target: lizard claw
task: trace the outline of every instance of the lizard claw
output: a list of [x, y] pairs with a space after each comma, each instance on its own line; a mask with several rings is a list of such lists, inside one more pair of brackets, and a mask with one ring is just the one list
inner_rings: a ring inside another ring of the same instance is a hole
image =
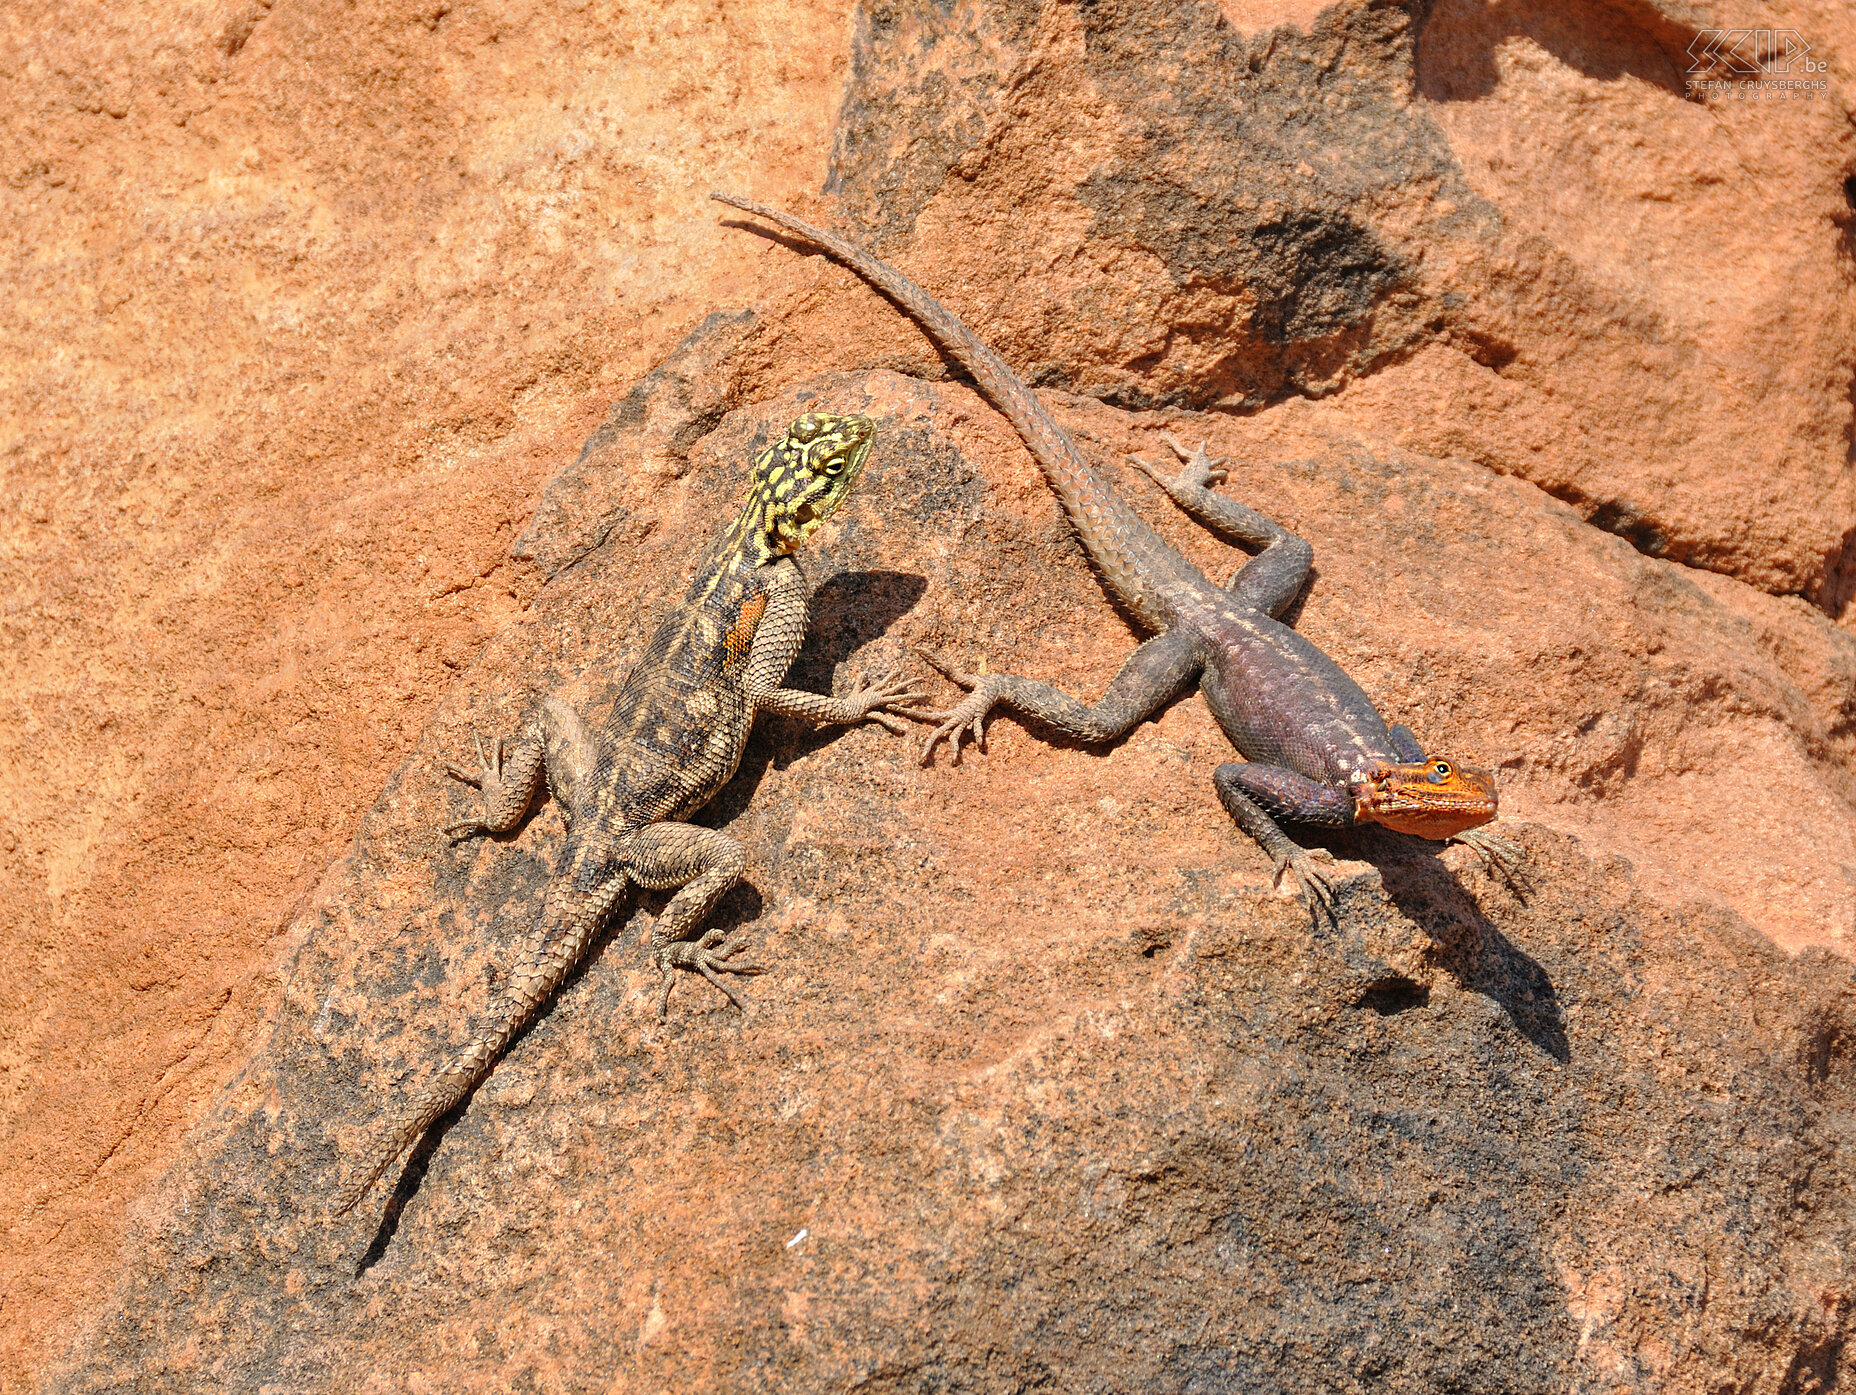
[[1324, 911], [1331, 921], [1334, 917], [1334, 892], [1330, 875], [1320, 864], [1334, 865], [1335, 859], [1327, 849], [1304, 850], [1299, 848], [1276, 859], [1275, 883], [1279, 886], [1285, 875], [1293, 876], [1298, 884], [1298, 895], [1317, 920]]
[[927, 649], [916, 648], [916, 654], [943, 675], [962, 688], [973, 689], [977, 687], [983, 678], [985, 670], [985, 661], [981, 659], [978, 674], [968, 673], [959, 669], [935, 652]]
[[1164, 488], [1168, 482], [1158, 469], [1143, 458], [1129, 453], [1126, 458], [1128, 464], [1134, 466]]
[[929, 714], [919, 713], [913, 704], [927, 697], [926, 687], [928, 680], [919, 677], [898, 683], [900, 669], [892, 667], [873, 679], [860, 679], [844, 699], [856, 708], [861, 708], [860, 718], [878, 723], [893, 734], [901, 735], [907, 733], [907, 727], [890, 715], [894, 712], [921, 720]]
[[499, 739], [495, 744], [494, 753], [486, 751], [481, 734], [473, 731], [472, 735], [479, 761], [479, 773], [472, 773], [448, 762], [444, 768], [451, 777], [477, 788], [482, 788], [486, 781], [493, 782], [500, 779], [502, 759], [502, 743]]
[[1188, 450], [1173, 434], [1167, 433], [1161, 437], [1183, 462], [1178, 478], [1204, 487], [1223, 482], [1229, 477], [1224, 458], [1210, 458], [1207, 449], [1208, 442], [1202, 440], [1196, 449]]
[[955, 764], [959, 762], [962, 736], [970, 734], [980, 752], [986, 751], [985, 726], [988, 715], [1002, 688], [1000, 676], [963, 672], [931, 651], [917, 650], [918, 655], [957, 685], [969, 690], [969, 696], [947, 711], [924, 713], [923, 720], [937, 720], [939, 724], [923, 744], [920, 763], [925, 766], [931, 764], [935, 747], [944, 739], [949, 742]]
[[1488, 871], [1511, 881], [1522, 872], [1525, 853], [1521, 846], [1490, 832], [1485, 828], [1473, 828], [1453, 836], [1449, 841], [1459, 843], [1471, 849], [1481, 860]]
[[1140, 457], [1129, 455], [1128, 461], [1145, 473], [1170, 496], [1177, 500], [1189, 498], [1197, 491], [1208, 490], [1215, 484], [1224, 482], [1229, 477], [1223, 461], [1210, 458], [1203, 443], [1194, 451], [1189, 451], [1170, 434], [1162, 438], [1185, 462], [1174, 476], [1165, 475], [1155, 466]]
[[680, 941], [659, 946], [654, 956], [663, 976], [658, 1001], [658, 1018], [666, 1020], [668, 1002], [677, 969], [689, 969], [700, 973], [720, 990], [745, 1016], [749, 1011], [748, 1007], [730, 986], [717, 976], [717, 971], [734, 974], [753, 975], [765, 972], [765, 966], [756, 961], [738, 959], [734, 957], [747, 945], [744, 938], [726, 935], [720, 929], [710, 929], [696, 942]]
[[[478, 758], [479, 770], [474, 774], [448, 762], [444, 767], [448, 775], [483, 792], [486, 806], [500, 790], [503, 776], [504, 742], [498, 737], [487, 749], [482, 734], [472, 731], [472, 737]], [[442, 828], [443, 835], [454, 844], [468, 837], [491, 832], [490, 825], [480, 820], [470, 819]]]

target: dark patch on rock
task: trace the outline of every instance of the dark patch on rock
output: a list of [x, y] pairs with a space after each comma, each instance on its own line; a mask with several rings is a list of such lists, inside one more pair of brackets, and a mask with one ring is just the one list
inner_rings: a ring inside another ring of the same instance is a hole
[[[1092, 145], [1060, 154], [1012, 128], [1032, 115], [1021, 89], [1049, 81], [1049, 60], [1030, 57], [1037, 17], [1013, 5], [961, 4], [902, 19], [884, 6], [866, 9], [829, 184], [852, 226], [880, 245], [900, 239], [934, 197], [973, 202], [962, 188], [983, 170], [1056, 205], [1072, 198], [1092, 215], [1085, 241], [1099, 266], [1118, 248], [1124, 268], [1155, 258], [1166, 281], [1159, 346], [1117, 363], [1089, 363], [1035, 344], [1020, 366], [1032, 385], [1075, 389], [1127, 407], [1186, 405], [1252, 409], [1294, 394], [1322, 394], [1433, 339], [1489, 339], [1487, 332], [1461, 324], [1460, 302], [1426, 287], [1403, 248], [1442, 238], [1494, 239], [1498, 215], [1468, 189], [1442, 135], [1412, 100], [1412, 22], [1404, 4], [1344, 4], [1323, 12], [1307, 35], [1287, 26], [1251, 36], [1232, 30], [1216, 4], [1180, 0], [1160, 6], [1091, 5], [1076, 12], [1086, 49], [1071, 90], [1042, 96], [1080, 103], [1075, 126]], [[1156, 307], [1151, 294], [1121, 301], [1082, 289], [1073, 292], [1099, 316]], [[1393, 242], [1374, 226], [1377, 213], [1400, 206], [1424, 227]]]
[[1674, 545], [1662, 527], [1644, 508], [1628, 500], [1615, 498], [1593, 499], [1576, 487], [1570, 485], [1547, 491], [1576, 508], [1590, 525], [1621, 538], [1646, 556], [1661, 557], [1692, 564], [1704, 560], [1707, 549], [1686, 541]]
[[1586, 519], [1591, 525], [1626, 539], [1639, 551], [1649, 556], [1663, 556], [1668, 550], [1667, 540], [1661, 529], [1635, 506], [1623, 500], [1606, 500], [1593, 508]]
[[878, 249], [911, 227], [915, 216], [964, 157], [981, 146], [999, 110], [1005, 78], [1036, 29], [1037, 7], [1013, 0], [979, 8], [953, 0], [917, 5], [876, 0], [858, 7], [851, 50], [851, 73], [834, 131], [825, 192], [839, 194], [851, 230]]
[[1430, 994], [1426, 985], [1401, 977], [1394, 977], [1372, 985], [1357, 1001], [1356, 1006], [1372, 1010], [1382, 1016], [1390, 1016], [1428, 1006]]
[[1417, 86], [1426, 97], [1443, 102], [1487, 98], [1497, 85], [1494, 49], [1512, 38], [1525, 38], [1569, 68], [1602, 82], [1629, 77], [1694, 101], [1685, 80], [1698, 62], [1690, 53], [1700, 31], [1648, 0], [1556, 0], [1548, 5], [1535, 0], [1500, 0], [1495, 5], [1473, 0], [1439, 0], [1425, 6], [1417, 47]]
[[[444, 1366], [457, 1388], [539, 1389], [565, 1371], [635, 1388], [1302, 1391], [1319, 1382], [1400, 1391], [1656, 1390], [1790, 1370], [1800, 1391], [1834, 1373], [1848, 1326], [1855, 981], [1841, 960], [1786, 957], [1727, 912], [1659, 907], [1564, 836], [1523, 824], [1527, 885], [1508, 885], [1394, 834], [1345, 835], [1331, 923], [1267, 890], [1268, 862], [1225, 831], [1185, 752], [1144, 738], [1112, 757], [1043, 752], [1003, 803], [974, 802], [984, 765], [953, 779], [920, 771], [913, 746], [866, 727], [789, 750], [763, 732], [742, 797], [707, 814], [749, 847], [750, 874], [713, 923], [750, 933], [775, 972], [753, 984], [746, 1023], [706, 984], [684, 983], [658, 1025], [641, 919], [615, 920], [606, 941], [466, 1106], [403, 1171], [388, 1211], [334, 1221], [325, 1210], [396, 1102], [462, 1043], [521, 941], [561, 831], [547, 808], [514, 837], [451, 850], [434, 833], [454, 812], [442, 766], [472, 726], [493, 729], [540, 677], [575, 694], [609, 681], [562, 677], [621, 668], [739, 484], [744, 451], [808, 400], [864, 407], [903, 427], [871, 490], [902, 507], [829, 524], [812, 681], [891, 661], [957, 620], [963, 636], [999, 586], [1015, 645], [1063, 630], [1095, 585], [1071, 557], [997, 542], [1044, 526], [997, 509], [976, 527], [977, 472], [952, 445], [971, 400], [958, 390], [881, 373], [825, 379], [730, 415], [688, 451], [689, 474], [641, 542], [615, 538], [555, 579], [464, 676], [301, 922], [274, 1028], [189, 1138], [182, 1167], [147, 1204], [112, 1304], [48, 1390], [260, 1391], [286, 1370], [295, 1388], [325, 1390]], [[1361, 493], [1420, 487], [1373, 456], [1325, 460]]]

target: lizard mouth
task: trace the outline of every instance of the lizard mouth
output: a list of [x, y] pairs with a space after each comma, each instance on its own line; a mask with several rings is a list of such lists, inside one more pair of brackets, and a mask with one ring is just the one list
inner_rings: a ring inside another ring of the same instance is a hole
[[1438, 841], [1495, 819], [1499, 804], [1492, 775], [1478, 768], [1437, 763], [1381, 766], [1355, 785], [1356, 819]]

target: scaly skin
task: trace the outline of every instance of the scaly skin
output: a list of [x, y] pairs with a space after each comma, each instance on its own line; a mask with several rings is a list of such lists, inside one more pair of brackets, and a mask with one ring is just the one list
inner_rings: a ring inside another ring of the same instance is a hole
[[775, 712], [822, 724], [874, 720], [898, 734], [906, 728], [887, 714], [920, 696], [888, 675], [843, 697], [825, 697], [780, 686], [806, 634], [808, 601], [804, 578], [792, 555], [844, 500], [869, 455], [874, 428], [868, 417], [807, 414], [756, 459], [752, 487], [739, 517], [714, 540], [680, 606], [658, 629], [597, 735], [564, 703], [551, 697], [512, 748], [479, 746], [480, 772], [449, 767], [449, 774], [483, 790], [483, 815], [444, 830], [453, 840], [515, 829], [546, 783], [567, 815], [569, 834], [533, 933], [533, 947], [492, 1024], [419, 1095], [336, 1210], [345, 1213], [428, 1127], [463, 1099], [558, 989], [629, 885], [678, 890], [653, 927], [653, 957], [662, 974], [657, 1013], [663, 1017], [677, 969], [699, 972], [741, 1008], [740, 1000], [719, 974], [759, 973], [760, 965], [737, 958], [741, 944], [715, 930], [691, 941], [704, 917], [746, 868], [745, 849], [725, 833], [681, 822], [708, 802], [737, 770], [756, 712]]
[[1110, 591], [1159, 635], [1137, 649], [1093, 707], [1040, 682], [1010, 675], [962, 673], [929, 655], [930, 661], [971, 694], [948, 713], [924, 746], [924, 762], [943, 738], [957, 750], [965, 733], [983, 741], [984, 722], [995, 705], [1026, 715], [1081, 741], [1117, 740], [1197, 681], [1220, 725], [1246, 762], [1222, 765], [1214, 775], [1215, 790], [1235, 822], [1270, 854], [1280, 876], [1292, 871], [1311, 906], [1331, 903], [1331, 886], [1319, 858], [1284, 835], [1276, 820], [1339, 828], [1370, 822], [1432, 839], [1457, 838], [1506, 867], [1518, 852], [1479, 828], [1496, 817], [1497, 797], [1490, 773], [1426, 755], [1407, 727], [1388, 724], [1358, 685], [1312, 642], [1276, 619], [1300, 591], [1313, 561], [1310, 545], [1257, 512], [1211, 491], [1224, 474], [1205, 454], [1168, 441], [1185, 463], [1171, 478], [1136, 460], [1184, 511], [1208, 528], [1261, 551], [1221, 589], [1150, 529], [1098, 473], [1032, 391], [950, 311], [899, 272], [848, 242], [789, 214], [743, 199], [715, 193], [713, 198], [769, 221], [822, 249], [896, 303], [962, 366], [1029, 447]]

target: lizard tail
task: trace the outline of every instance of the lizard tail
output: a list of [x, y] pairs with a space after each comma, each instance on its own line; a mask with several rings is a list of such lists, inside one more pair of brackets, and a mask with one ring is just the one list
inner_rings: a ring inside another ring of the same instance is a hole
[[897, 270], [843, 238], [788, 213], [739, 197], [712, 191], [711, 198], [764, 219], [813, 244], [863, 278], [911, 317], [971, 375], [985, 397], [1008, 419], [1032, 453], [1110, 587], [1148, 622], [1162, 628], [1171, 618], [1161, 588], [1151, 584], [1140, 573], [1160, 559], [1166, 546], [1102, 479], [1031, 389], [951, 311]]
[[459, 1053], [415, 1100], [359, 1180], [340, 1193], [333, 1214], [344, 1215], [360, 1201], [387, 1170], [439, 1119], [454, 1108], [484, 1079], [513, 1039], [534, 1021], [576, 965], [628, 882], [622, 875], [596, 893], [592, 901], [569, 892], [558, 907], [552, 900], [544, 912], [539, 942], [528, 963], [511, 982], [503, 1008], [495, 1024]]

